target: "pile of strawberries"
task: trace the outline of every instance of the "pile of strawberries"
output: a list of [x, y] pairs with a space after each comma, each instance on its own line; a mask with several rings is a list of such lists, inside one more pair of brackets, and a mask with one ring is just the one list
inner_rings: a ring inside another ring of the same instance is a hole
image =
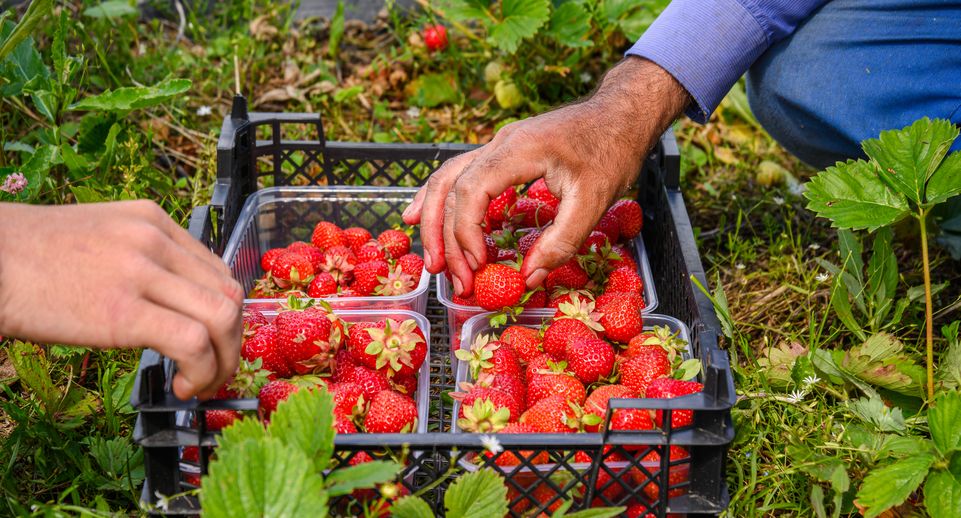
[[411, 252], [411, 237], [402, 230], [388, 229], [374, 238], [368, 230], [358, 227], [342, 229], [332, 222], [322, 221], [315, 226], [310, 243], [297, 241], [284, 248], [268, 249], [261, 257], [261, 267], [265, 273], [248, 296], [252, 298], [330, 297], [398, 296], [411, 292], [418, 284], [423, 273], [424, 262], [421, 256]]

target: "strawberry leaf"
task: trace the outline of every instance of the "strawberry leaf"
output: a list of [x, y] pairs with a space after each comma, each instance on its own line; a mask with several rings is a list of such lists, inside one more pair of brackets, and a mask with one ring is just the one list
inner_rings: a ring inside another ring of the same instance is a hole
[[692, 358], [684, 361], [675, 368], [673, 378], [681, 380], [690, 380], [696, 377], [701, 372], [701, 364], [700, 359]]
[[925, 506], [930, 516], [940, 517], [961, 516], [961, 482], [949, 471], [937, 471], [930, 474], [924, 486]]
[[909, 214], [910, 208], [905, 197], [887, 186], [879, 177], [875, 167], [864, 160], [852, 160], [826, 169], [806, 184], [805, 196], [809, 201], [807, 208], [832, 221], [833, 226], [838, 228], [867, 229], [872, 230], [895, 223]]
[[961, 152], [955, 152], [948, 156], [935, 171], [928, 181], [926, 188], [926, 204], [933, 205], [946, 201], [954, 196], [961, 195]]
[[326, 480], [329, 497], [334, 497], [349, 494], [356, 489], [371, 488], [392, 481], [404, 467], [393, 461], [376, 460], [334, 470], [328, 475]]
[[270, 435], [279, 439], [313, 462], [316, 470], [321, 471], [328, 467], [333, 450], [333, 415], [334, 405], [332, 397], [324, 388], [309, 390], [299, 390], [278, 405], [277, 410], [272, 414], [268, 428]]
[[866, 476], [857, 495], [857, 502], [865, 508], [863, 512], [865, 518], [871, 518], [881, 515], [884, 511], [905, 501], [921, 484], [935, 460], [934, 456], [930, 454], [919, 454], [898, 461], [882, 468], [873, 470]]
[[429, 505], [421, 498], [413, 496], [406, 496], [398, 500], [391, 506], [390, 511], [391, 515], [395, 518], [432, 518], [435, 516], [433, 511]]
[[559, 43], [572, 48], [587, 47], [592, 46], [592, 42], [587, 37], [591, 29], [590, 21], [591, 17], [589, 12], [580, 3], [568, 2], [562, 4], [556, 8], [552, 15], [547, 33]]
[[502, 478], [496, 472], [489, 468], [485, 468], [471, 473], [464, 474], [451, 484], [444, 497], [447, 518], [500, 518], [508, 514], [507, 499], [507, 489]]
[[928, 412], [928, 421], [932, 440], [939, 452], [946, 457], [953, 452], [961, 449], [961, 393], [952, 391], [941, 393], [937, 398], [934, 404]]
[[492, 44], [501, 50], [512, 55], [517, 49], [521, 41], [534, 36], [543, 25], [548, 22], [550, 15], [550, 0], [501, 0], [501, 19], [489, 26], [489, 39]]
[[[602, 507], [587, 509], [570, 513], [561, 514], [564, 518], [613, 518], [621, 515], [626, 511], [626, 507], [620, 506], [622, 507]], [[572, 501], [566, 501], [565, 504], [567, 504]]]

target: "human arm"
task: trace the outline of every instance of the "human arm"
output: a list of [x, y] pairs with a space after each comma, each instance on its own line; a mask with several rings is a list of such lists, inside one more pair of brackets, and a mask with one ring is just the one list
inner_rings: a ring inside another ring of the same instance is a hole
[[178, 362], [178, 373], [173, 382], [174, 393], [183, 400], [195, 395], [210, 398], [237, 367], [241, 337], [241, 311], [243, 291], [222, 262], [171, 220], [161, 208], [152, 202], [137, 201], [120, 203], [49, 206], [0, 203], [0, 321], [0, 335], [48, 343], [60, 343], [98, 347], [151, 347]]

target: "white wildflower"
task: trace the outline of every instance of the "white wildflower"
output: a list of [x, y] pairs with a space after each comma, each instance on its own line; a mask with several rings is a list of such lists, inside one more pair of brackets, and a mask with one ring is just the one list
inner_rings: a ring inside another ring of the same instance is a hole
[[171, 498], [164, 495], [158, 490], [154, 492], [157, 499], [157, 507], [164, 513], [168, 513]]
[[744, 270], [746, 267], [746, 265], [742, 263], [737, 263], [735, 266], [737, 270]]
[[503, 448], [496, 437], [491, 435], [484, 435], [480, 437], [481, 442], [485, 449], [493, 455], [495, 455], [503, 451]]
[[815, 280], [821, 283], [825, 282], [830, 279], [830, 275], [829, 274], [825, 272], [820, 272], [815, 278]]
[[820, 249], [821, 247], [821, 245], [817, 243], [812, 243], [807, 247], [810, 249], [815, 251]]
[[412, 107], [411, 107], [406, 111], [406, 115], [411, 118], [415, 119], [420, 117], [421, 113], [419, 108], [415, 106]]
[[802, 380], [805, 386], [809, 386], [814, 385], [821, 381], [821, 379], [815, 375], [811, 375], [806, 377]]
[[800, 390], [795, 390], [786, 396], [786, 401], [793, 404], [796, 404], [804, 400], [807, 394], [806, 391]]
[[780, 206], [784, 204], [785, 201], [783, 197], [778, 196], [774, 196], [776, 197], [773, 197], [773, 201], [776, 205]]
[[199, 116], [208, 116], [212, 114], [212, 109], [210, 106], [206, 105], [201, 105], [203, 106], [198, 107], [195, 113]]
[[593, 79], [590, 73], [586, 72], [582, 72], [579, 77], [579, 78], [582, 83], [590, 83]]
[[138, 47], [138, 51], [141, 56], [145, 55], [147, 52], [147, 47], [146, 43], [142, 42], [141, 42]]

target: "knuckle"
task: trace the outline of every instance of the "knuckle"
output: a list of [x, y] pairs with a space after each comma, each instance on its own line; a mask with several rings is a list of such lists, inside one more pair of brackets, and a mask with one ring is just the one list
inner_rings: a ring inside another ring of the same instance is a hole
[[200, 358], [206, 353], [210, 346], [210, 341], [209, 334], [205, 326], [198, 322], [194, 321], [190, 321], [182, 325], [178, 332], [182, 344], [182, 349], [187, 357], [194, 358]]

